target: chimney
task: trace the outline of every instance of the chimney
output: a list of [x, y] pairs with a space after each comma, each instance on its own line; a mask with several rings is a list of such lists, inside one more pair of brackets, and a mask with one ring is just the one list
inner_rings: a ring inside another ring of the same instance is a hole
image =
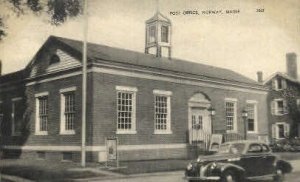
[[257, 81], [260, 83], [264, 82], [263, 81], [263, 72], [262, 71], [258, 71], [257, 74]]
[[286, 61], [287, 71], [287, 75], [295, 79], [299, 78], [298, 77], [297, 68], [297, 56], [296, 54], [292, 52], [293, 53], [287, 53], [286, 56]]

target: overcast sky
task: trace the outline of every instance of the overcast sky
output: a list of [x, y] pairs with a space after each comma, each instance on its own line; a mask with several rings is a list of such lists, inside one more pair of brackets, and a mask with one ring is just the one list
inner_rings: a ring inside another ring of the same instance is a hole
[[[300, 0], [249, 0], [245, 1], [237, 0], [159, 0], [159, 6], [160, 12], [171, 19], [173, 28], [172, 39], [173, 46], [172, 56], [178, 58], [230, 69], [243, 74], [256, 80], [256, 72], [260, 70], [264, 72], [264, 78], [277, 71], [285, 71], [285, 53], [294, 52], [300, 55]], [[142, 52], [144, 51], [145, 35], [145, 21], [155, 14], [156, 8], [156, 0], [89, 0], [89, 25], [88, 38], [90, 42]], [[82, 39], [82, 16], [70, 21], [59, 27], [51, 26], [47, 21], [47, 17], [43, 15], [37, 16], [30, 14], [17, 18], [10, 13], [7, 26], [8, 36], [0, 44], [0, 58], [3, 62], [3, 73], [13, 72], [24, 68], [42, 45], [49, 35], [54, 35], [77, 39]], [[223, 14], [215, 15], [203, 15], [202, 12], [207, 10], [222, 10]], [[200, 15], [182, 15], [184, 10], [197, 10]], [[241, 12], [237, 14], [226, 14], [226, 10], [237, 9]], [[0, 15], [9, 13], [5, 7], [0, 7]], [[174, 16], [170, 15], [170, 11], [180, 11], [181, 15]], [[263, 14], [255, 11], [259, 8], [264, 8]]]

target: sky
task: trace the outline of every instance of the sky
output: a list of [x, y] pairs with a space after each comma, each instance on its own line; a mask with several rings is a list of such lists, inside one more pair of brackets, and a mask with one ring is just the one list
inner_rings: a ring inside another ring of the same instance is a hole
[[[157, 1], [160, 12], [169, 18], [172, 23], [172, 57], [233, 70], [253, 79], [256, 79], [256, 71], [263, 71], [265, 79], [276, 71], [286, 72], [285, 56], [286, 52], [294, 52], [300, 57], [300, 0], [249, 0], [245, 1], [237, 0], [141, 0], [88, 0], [89, 4], [88, 13], [88, 41], [91, 42], [135, 51], [144, 52], [145, 42], [145, 21], [153, 16], [157, 8]], [[6, 18], [8, 36], [0, 44], [0, 58], [3, 64], [3, 74], [17, 71], [25, 67], [50, 35], [60, 36], [80, 40], [83, 36], [83, 18], [80, 16], [74, 19], [70, 19], [61, 26], [54, 26], [49, 24], [46, 14], [36, 15], [27, 12], [24, 16], [17, 17], [6, 7], [0, 6], [0, 14]], [[210, 10], [222, 10], [223, 14], [201, 14]], [[199, 15], [183, 15], [183, 11], [198, 11]], [[235, 14], [227, 14], [225, 10], [240, 10]], [[171, 15], [170, 12], [180, 12], [180, 15]], [[257, 9], [264, 9], [264, 12], [257, 12]], [[300, 68], [300, 62], [297, 67]]]

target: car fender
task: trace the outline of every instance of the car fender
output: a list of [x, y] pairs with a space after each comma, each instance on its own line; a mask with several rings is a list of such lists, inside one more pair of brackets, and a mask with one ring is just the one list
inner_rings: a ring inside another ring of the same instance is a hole
[[[216, 174], [221, 175], [227, 170], [232, 170], [238, 172], [238, 173], [240, 177], [244, 177], [245, 171], [245, 169], [238, 165], [230, 163], [216, 163], [216, 165], [215, 169], [213, 169], [214, 172], [212, 173]], [[212, 165], [211, 163], [210, 165]]]
[[282, 160], [278, 160], [276, 163], [276, 169], [281, 169], [283, 173], [288, 173], [292, 172], [293, 167], [292, 166], [289, 162]]

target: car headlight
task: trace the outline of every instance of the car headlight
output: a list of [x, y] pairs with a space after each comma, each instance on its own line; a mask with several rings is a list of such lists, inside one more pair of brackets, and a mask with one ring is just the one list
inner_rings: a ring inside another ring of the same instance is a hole
[[187, 170], [191, 170], [193, 167], [193, 166], [190, 162], [187, 166]]
[[210, 169], [215, 169], [217, 166], [218, 165], [214, 162], [213, 162], [210, 167]]
[[201, 163], [201, 160], [199, 156], [197, 159], [198, 164], [200, 161]]

